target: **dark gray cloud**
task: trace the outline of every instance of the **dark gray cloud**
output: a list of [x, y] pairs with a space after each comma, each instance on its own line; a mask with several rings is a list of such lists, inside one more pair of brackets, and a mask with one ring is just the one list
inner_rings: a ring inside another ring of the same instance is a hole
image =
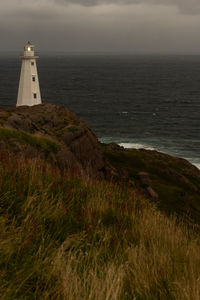
[[55, 0], [55, 2], [62, 4], [78, 4], [82, 6], [94, 6], [106, 4], [126, 5], [135, 4], [140, 4], [142, 3], [150, 5], [152, 4], [155, 5], [173, 5], [178, 7], [182, 12], [195, 14], [200, 13], [200, 1], [198, 0]]
[[14, 0], [0, 0], [0, 50], [11, 49], [21, 49], [26, 41], [30, 39], [38, 45], [41, 50], [82, 51], [107, 51], [150, 52], [189, 52], [200, 53], [200, 41], [199, 37], [200, 27], [200, 3], [195, 0], [104, 0]]
[[78, 4], [84, 6], [93, 6], [105, 4], [118, 4], [122, 5], [131, 4], [140, 3], [143, 1], [135, 0], [56, 0], [54, 1], [58, 3], [69, 4]]

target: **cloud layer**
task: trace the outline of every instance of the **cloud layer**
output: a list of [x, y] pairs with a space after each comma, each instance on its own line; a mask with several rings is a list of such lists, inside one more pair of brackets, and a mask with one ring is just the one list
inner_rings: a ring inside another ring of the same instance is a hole
[[55, 2], [65, 4], [78, 4], [82, 6], [93, 6], [109, 4], [123, 5], [132, 4], [142, 4], [142, 3], [150, 5], [173, 5], [178, 7], [182, 12], [187, 13], [200, 13], [200, 1], [198, 0], [55, 0]]
[[200, 53], [200, 41], [199, 37], [200, 27], [200, 3], [195, 0], [82, 0], [36, 0], [32, 1], [28, 0], [4, 0], [0, 2], [0, 40], [1, 38], [0, 50], [15, 49], [21, 49], [27, 40], [31, 40], [38, 44], [40, 49], [46, 50], [75, 51], [106, 51], [142, 53], [151, 52], [167, 52], [174, 53], [179, 52], [196, 53]]

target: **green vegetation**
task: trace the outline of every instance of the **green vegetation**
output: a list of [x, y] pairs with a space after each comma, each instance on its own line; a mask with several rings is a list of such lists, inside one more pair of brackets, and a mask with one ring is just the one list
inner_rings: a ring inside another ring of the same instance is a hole
[[[120, 186], [119, 184], [104, 182], [94, 182], [86, 178], [72, 178], [67, 174], [61, 173], [59, 169], [52, 165], [40, 161], [20, 160], [1, 152], [0, 157], [0, 226], [1, 230], [0, 249], [0, 294], [2, 300], [25, 299], [94, 300], [149, 300], [164, 299], [196, 300], [200, 299], [200, 237], [182, 222], [174, 217], [168, 218], [158, 211], [156, 207], [143, 197], [138, 190]], [[1, 131], [1, 138], [6, 138], [16, 132]], [[19, 132], [22, 141], [28, 137]]]
[[138, 179], [138, 172], [147, 172], [151, 179], [152, 183], [151, 185], [158, 194], [159, 198], [157, 205], [169, 215], [175, 212], [179, 215], [182, 214], [188, 214], [188, 218], [190, 218], [197, 223], [200, 223], [200, 181], [199, 172], [196, 170], [191, 170], [191, 166], [185, 161], [153, 151], [137, 150], [110, 149], [102, 144], [102, 148], [107, 162], [114, 166], [121, 174], [121, 170], [123, 170], [127, 173], [126, 180], [134, 180], [136, 187], [140, 188], [141, 184]]
[[23, 146], [28, 146], [28, 145], [33, 147], [44, 152], [45, 152], [46, 156], [50, 154], [55, 153], [59, 150], [59, 145], [52, 141], [46, 138], [34, 136], [24, 132], [23, 131], [13, 130], [5, 128], [0, 128], [0, 140], [6, 141], [7, 145], [12, 144], [17, 141], [17, 142]]

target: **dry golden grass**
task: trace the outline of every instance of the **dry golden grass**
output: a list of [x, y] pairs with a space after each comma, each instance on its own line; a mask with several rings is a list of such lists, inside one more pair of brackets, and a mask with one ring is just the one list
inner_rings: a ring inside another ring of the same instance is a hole
[[200, 238], [198, 234], [187, 227], [187, 225], [174, 217], [169, 218], [157, 210], [157, 208], [136, 191], [107, 182], [93, 182], [86, 179], [71, 178], [66, 174], [61, 174], [57, 168], [38, 161], [17, 161], [13, 158], [0, 154], [0, 226], [1, 230], [0, 247], [0, 294], [2, 300], [13, 299], [106, 300], [152, 300], [161, 299], [200, 300]]

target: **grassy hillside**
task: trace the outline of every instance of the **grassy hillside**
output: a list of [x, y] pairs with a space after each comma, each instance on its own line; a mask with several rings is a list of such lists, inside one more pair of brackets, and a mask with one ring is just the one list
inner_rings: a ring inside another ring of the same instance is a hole
[[113, 183], [92, 181], [87, 178], [73, 178], [53, 166], [38, 160], [18, 160], [4, 152], [0, 152], [0, 226], [1, 230], [0, 249], [0, 291], [1, 299], [48, 299], [119, 300], [135, 299], [139, 300], [174, 299], [200, 300], [200, 237], [182, 222], [173, 217], [169, 218], [163, 215], [135, 189], [120, 186]]
[[5, 143], [7, 150], [13, 150], [13, 148], [16, 152], [16, 143], [18, 146], [18, 151], [19, 151], [23, 152], [23, 147], [25, 150], [29, 146], [34, 148], [41, 152], [44, 152], [45, 156], [46, 157], [50, 156], [59, 151], [59, 145], [49, 139], [42, 137], [32, 135], [22, 131], [14, 130], [0, 127], [0, 141]]
[[147, 172], [149, 176], [150, 185], [153, 189], [158, 194], [157, 205], [169, 215], [176, 212], [179, 215], [183, 215], [186, 217], [192, 222], [200, 224], [200, 173], [198, 169], [187, 161], [183, 159], [172, 157], [172, 156], [155, 151], [130, 149], [125, 149], [121, 148], [111, 149], [105, 145], [102, 145], [102, 149], [107, 162], [109, 163], [117, 169], [119, 174], [126, 173], [124, 180], [133, 180], [135, 186], [144, 190], [145, 190], [148, 184], [142, 184], [138, 177], [139, 172]]

